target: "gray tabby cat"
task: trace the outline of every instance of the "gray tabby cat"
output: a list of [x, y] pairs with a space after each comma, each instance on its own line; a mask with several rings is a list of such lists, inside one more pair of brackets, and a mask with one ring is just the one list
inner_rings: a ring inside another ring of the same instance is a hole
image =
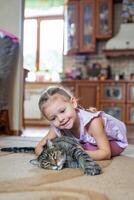
[[[61, 136], [63, 137], [58, 137], [51, 140], [52, 141], [48, 140], [47, 145], [45, 145], [42, 153], [37, 158], [30, 161], [33, 164], [45, 169], [57, 170], [61, 170], [63, 168], [81, 168], [84, 172], [84, 174], [91, 175], [97, 175], [101, 173], [102, 172], [101, 168], [96, 161], [95, 161], [84, 151], [80, 148], [80, 143], [74, 138], [69, 137], [65, 136]], [[34, 152], [35, 149], [32, 147], [12, 147], [10, 148], [1, 148], [1, 151], [7, 151], [7, 150], [11, 152]]]

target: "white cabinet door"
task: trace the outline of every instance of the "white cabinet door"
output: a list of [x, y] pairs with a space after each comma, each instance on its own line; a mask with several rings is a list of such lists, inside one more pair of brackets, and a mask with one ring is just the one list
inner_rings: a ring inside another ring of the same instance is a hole
[[39, 98], [41, 93], [41, 90], [37, 89], [33, 89], [35, 90], [26, 90], [25, 94], [24, 107], [24, 118], [27, 119], [40, 119], [42, 118], [38, 105]]

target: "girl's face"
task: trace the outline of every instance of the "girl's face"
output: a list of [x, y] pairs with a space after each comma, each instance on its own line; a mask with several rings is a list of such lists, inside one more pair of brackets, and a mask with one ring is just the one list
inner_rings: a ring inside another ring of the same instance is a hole
[[67, 99], [67, 97], [65, 97], [59, 94], [56, 94], [51, 97], [51, 98], [46, 104], [44, 108], [44, 114], [46, 117], [50, 122], [52, 124], [56, 127], [60, 129], [72, 129], [77, 119], [77, 114], [75, 109], [77, 106], [77, 102], [75, 98], [71, 98], [71, 100]]

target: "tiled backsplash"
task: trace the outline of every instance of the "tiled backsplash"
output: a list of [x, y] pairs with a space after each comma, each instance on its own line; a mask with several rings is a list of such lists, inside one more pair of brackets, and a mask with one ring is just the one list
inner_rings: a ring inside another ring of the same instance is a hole
[[134, 73], [134, 57], [123, 57], [122, 55], [122, 57], [110, 59], [110, 61], [109, 61], [111, 65], [113, 74], [118, 74], [118, 75], [122, 73], [124, 73], [125, 77], [125, 79], [130, 79], [130, 75]]
[[[113, 76], [116, 75], [124, 74], [125, 79], [128, 80], [130, 79], [131, 74], [133, 74], [134, 72], [134, 57], [125, 56], [113, 58], [107, 59], [104, 55], [100, 54], [102, 55], [95, 55], [91, 57], [91, 55], [87, 65], [92, 65], [92, 64], [97, 62], [101, 64], [103, 68], [109, 65], [111, 66]], [[64, 67], [65, 71], [68, 71], [75, 68], [75, 66], [80, 66], [83, 70], [85, 67], [83, 63], [79, 64], [77, 63], [75, 59], [77, 57], [73, 56], [71, 57], [65, 57], [64, 62]]]

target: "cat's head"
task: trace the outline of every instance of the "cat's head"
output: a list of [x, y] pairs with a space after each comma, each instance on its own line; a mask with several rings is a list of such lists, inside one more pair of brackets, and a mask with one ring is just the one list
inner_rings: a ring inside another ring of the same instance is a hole
[[40, 166], [41, 168], [55, 170], [60, 170], [62, 169], [64, 164], [66, 160], [66, 152], [57, 145], [52, 142], [53, 141], [48, 140], [43, 151], [40, 156], [36, 159], [30, 161], [32, 164]]

